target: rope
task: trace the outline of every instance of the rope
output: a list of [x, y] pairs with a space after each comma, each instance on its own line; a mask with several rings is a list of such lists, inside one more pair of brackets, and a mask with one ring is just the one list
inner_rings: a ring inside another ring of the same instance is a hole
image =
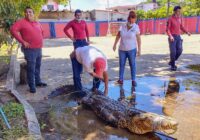
[[174, 138], [165, 134], [155, 131], [154, 133], [158, 134], [159, 135], [163, 135], [161, 136], [167, 137], [173, 140], [177, 140], [177, 138]]

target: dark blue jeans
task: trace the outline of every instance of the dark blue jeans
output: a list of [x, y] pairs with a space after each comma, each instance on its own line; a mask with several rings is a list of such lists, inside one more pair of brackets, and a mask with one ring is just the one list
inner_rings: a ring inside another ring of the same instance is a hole
[[135, 60], [136, 58], [136, 54], [137, 50], [136, 49], [132, 49], [134, 50], [126, 51], [119, 50], [119, 63], [120, 67], [119, 72], [119, 80], [123, 81], [124, 77], [124, 72], [126, 61], [127, 57], [128, 59], [131, 72], [131, 78], [134, 82], [136, 79], [136, 64]]
[[35, 85], [41, 82], [40, 73], [41, 62], [42, 56], [42, 50], [41, 48], [37, 49], [23, 48], [23, 50], [26, 62], [27, 62], [27, 76], [28, 84], [30, 88], [31, 89], [35, 89]]
[[73, 42], [74, 48], [75, 49], [79, 47], [83, 47], [88, 45], [87, 41], [85, 40], [87, 39], [77, 39], [75, 40], [77, 41]]
[[169, 40], [170, 52], [170, 62], [172, 67], [176, 66], [175, 65], [175, 61], [178, 60], [178, 59], [182, 53], [183, 49], [182, 48], [182, 41], [184, 40], [182, 40], [180, 35], [173, 35], [174, 39], [174, 40], [172, 43], [169, 39], [168, 42]]
[[[71, 58], [72, 65], [73, 75], [74, 86], [76, 90], [82, 90], [82, 87], [80, 74], [81, 74], [83, 69], [82, 64], [79, 63], [76, 58]], [[88, 44], [85, 39], [81, 40], [75, 40], [77, 41], [73, 42], [74, 48], [75, 49], [79, 47], [83, 47], [87, 45], [88, 45]]]

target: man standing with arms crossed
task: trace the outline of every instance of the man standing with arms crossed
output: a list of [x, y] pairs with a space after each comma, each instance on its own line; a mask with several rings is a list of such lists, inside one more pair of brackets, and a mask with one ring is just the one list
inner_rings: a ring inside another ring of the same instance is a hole
[[28, 83], [30, 90], [31, 93], [36, 93], [36, 86], [39, 87], [44, 87], [48, 84], [41, 82], [40, 74], [40, 70], [42, 55], [42, 49], [41, 49], [43, 45], [43, 32], [41, 26], [38, 22], [35, 21], [34, 12], [32, 8], [30, 7], [26, 7], [24, 13], [25, 11], [25, 18], [21, 19], [14, 23], [14, 24], [11, 28], [11, 33], [16, 39], [18, 41], [22, 44], [22, 50], [24, 54], [26, 62], [27, 62], [27, 77]]
[[180, 35], [181, 35], [181, 31], [188, 34], [190, 37], [190, 33], [183, 27], [181, 16], [181, 7], [179, 6], [175, 6], [173, 12], [174, 10], [174, 14], [168, 19], [167, 25], [167, 29], [166, 30], [169, 37], [170, 56], [170, 60], [169, 65], [171, 65], [171, 69], [172, 71], [176, 71], [177, 70], [177, 66], [175, 65], [175, 61], [178, 60], [178, 59], [182, 53], [182, 41], [183, 41]]
[[[90, 40], [89, 39], [89, 34], [86, 22], [83, 20], [81, 20], [82, 14], [81, 10], [77, 9], [75, 12], [75, 19], [71, 21], [65, 26], [64, 31], [67, 36], [73, 41], [74, 49], [74, 50], [80, 47], [83, 47], [89, 45]], [[74, 86], [76, 90], [81, 91], [82, 91], [82, 86], [81, 81], [80, 72], [83, 69], [82, 64], [79, 63], [75, 57], [74, 57], [72, 58], [71, 59], [72, 64], [73, 76]], [[73, 36], [71, 36], [69, 32], [68, 32], [70, 28], [71, 28], [73, 32]]]

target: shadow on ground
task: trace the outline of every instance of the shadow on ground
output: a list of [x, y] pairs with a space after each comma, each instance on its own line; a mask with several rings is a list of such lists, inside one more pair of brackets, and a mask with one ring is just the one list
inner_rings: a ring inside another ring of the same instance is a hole
[[[47, 57], [43, 59], [42, 64], [41, 75], [43, 80], [48, 83], [48, 87], [46, 88], [38, 89], [38, 94], [37, 94], [33, 96], [29, 94], [27, 94], [28, 90], [28, 88], [26, 85], [22, 85], [18, 86], [18, 90], [26, 95], [28, 101], [29, 99], [34, 100], [41, 100], [57, 87], [64, 85], [74, 84], [73, 83], [73, 79], [71, 62], [70, 59], [53, 59], [49, 57]], [[168, 65], [168, 60], [169, 60], [167, 55], [161, 55], [149, 54], [147, 55], [142, 55], [141, 57], [137, 58], [137, 76], [164, 76], [177, 75], [175, 76], [182, 75], [187, 75], [190, 73], [187, 71], [183, 71], [179, 68], [176, 72], [171, 72]], [[109, 59], [108, 62], [108, 66], [109, 80], [116, 80], [118, 79], [119, 67], [119, 62], [118, 58], [114, 59]], [[192, 61], [197, 62], [197, 60], [200, 60], [200, 55], [188, 54], [184, 54], [178, 63], [178, 66], [181, 67], [184, 65], [192, 64], [194, 62]], [[92, 77], [88, 74], [85, 71], [81, 76], [83, 85], [91, 85], [92, 87]], [[130, 69], [127, 61], [126, 70], [125, 68], [124, 79], [126, 80], [131, 80]]]
[[64, 38], [60, 39], [45, 39], [44, 42], [44, 46], [47, 47], [59, 47], [70, 46], [74, 45], [71, 43], [73, 42], [68, 39], [69, 38], [63, 39]]

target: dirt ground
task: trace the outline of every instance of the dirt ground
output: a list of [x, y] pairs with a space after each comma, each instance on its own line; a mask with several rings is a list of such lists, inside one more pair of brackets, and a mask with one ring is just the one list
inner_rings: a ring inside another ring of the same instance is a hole
[[[178, 68], [177, 72], [171, 72], [168, 65], [169, 59], [169, 51], [167, 39], [167, 35], [146, 35], [142, 37], [142, 55], [137, 58], [137, 76], [164, 76], [174, 74], [178, 75], [187, 74], [187, 73], [180, 69], [189, 64], [198, 64], [200, 59], [200, 35], [195, 35], [190, 36], [182, 35], [184, 41], [183, 45], [184, 47], [184, 51], [177, 64], [179, 68]], [[72, 71], [71, 62], [69, 56], [73, 49], [71, 41], [67, 39], [46, 39], [44, 42], [43, 55], [43, 59], [42, 63], [41, 74], [43, 81], [47, 82], [49, 86], [47, 88], [37, 89], [38, 94], [32, 95], [26, 93], [27, 99], [35, 100], [39, 100], [50, 93], [50, 91], [57, 87], [61, 85], [69, 84], [73, 84], [72, 77]], [[112, 48], [115, 37], [91, 37], [92, 44], [90, 45], [97, 47], [103, 52], [104, 52], [108, 59], [108, 71], [110, 80], [118, 80], [119, 63], [118, 52], [113, 52]], [[87, 84], [93, 79], [88, 74], [84, 72], [82, 76], [82, 84]], [[126, 79], [130, 79], [130, 74], [129, 67], [127, 61], [124, 78]], [[28, 92], [28, 86], [19, 86], [18, 89], [24, 93]], [[19, 61], [23, 61], [23, 56], [20, 52]]]

